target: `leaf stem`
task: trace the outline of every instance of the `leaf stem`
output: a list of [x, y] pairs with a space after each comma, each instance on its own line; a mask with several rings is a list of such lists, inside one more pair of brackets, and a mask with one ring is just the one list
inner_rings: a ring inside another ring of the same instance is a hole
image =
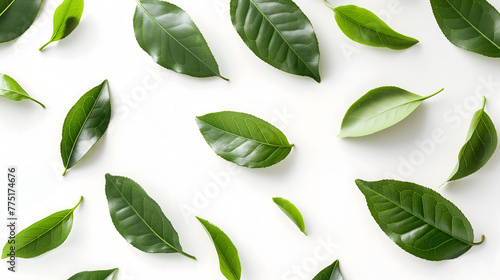
[[326, 5], [331, 9], [334, 10], [334, 7], [328, 2], [326, 1], [328, 0], [323, 0], [323, 1], [325, 4]]
[[227, 78], [221, 75], [218, 76], [224, 80], [229, 82], [230, 80]]
[[65, 169], [62, 175], [63, 176], [65, 176], [66, 173], [68, 168], [66, 166]]
[[444, 90], [444, 88], [440, 89], [442, 90], [437, 91], [437, 92], [423, 98], [423, 100], [430, 98], [438, 94]]
[[43, 104], [37, 100], [32, 98], [30, 98], [31, 100], [42, 106], [42, 108], [46, 109], [44, 108], [46, 108], [44, 104]]
[[71, 209], [74, 211], [81, 203], [83, 199], [83, 196], [81, 196], [79, 201], [76, 206], [75, 206]]
[[486, 99], [485, 96], [482, 96], [482, 110], [486, 109], [485, 108]]
[[48, 45], [53, 41], [50, 41], [48, 42], [40, 48], [39, 47], [39, 51], [41, 51]]
[[481, 237], [481, 241], [477, 242], [473, 242], [472, 245], [480, 245], [485, 241], [485, 237], [483, 234]]
[[182, 251], [179, 251], [180, 254], [185, 256], [191, 259], [196, 260], [197, 260], [196, 257], [193, 256]]

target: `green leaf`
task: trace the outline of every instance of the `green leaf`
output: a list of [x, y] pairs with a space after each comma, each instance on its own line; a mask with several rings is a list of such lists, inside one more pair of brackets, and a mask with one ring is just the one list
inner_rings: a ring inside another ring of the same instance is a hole
[[357, 179], [356, 183], [358, 187], [365, 196], [368, 206], [373, 217], [380, 227], [390, 239], [407, 252], [424, 259], [435, 261], [455, 258], [465, 253], [474, 245], [480, 244], [485, 240], [483, 235], [480, 243], [474, 243], [474, 237], [473, 230], [469, 222], [462, 212], [452, 203], [433, 190], [413, 183], [390, 180], [385, 180], [374, 182], [368, 182]]
[[170, 3], [156, 0], [137, 0], [137, 6], [133, 20], [136, 39], [142, 49], [148, 53], [156, 63], [166, 68], [176, 72], [196, 77], [207, 77], [218, 76], [226, 80], [228, 79], [220, 75], [219, 67], [206, 41], [198, 28], [186, 12], [177, 6]]
[[227, 160], [242, 166], [254, 168], [268, 167], [277, 163], [284, 159], [290, 152], [293, 145], [289, 143], [285, 135], [278, 129], [269, 123], [257, 117], [244, 113], [226, 111], [213, 113], [202, 116], [196, 118], [198, 126], [204, 138], [214, 151], [218, 155]]
[[483, 107], [475, 113], [472, 119], [465, 144], [461, 149], [458, 158], [458, 162], [448, 181], [454, 181], [468, 176], [474, 173], [484, 166], [491, 157], [496, 149], [498, 140], [496, 130], [494, 125], [488, 114], [484, 111], [486, 99], [483, 97]]
[[17, 38], [23, 34], [32, 24], [36, 17], [39, 11], [42, 1], [43, 0], [17, 0], [12, 3], [8, 9], [4, 10], [0, 18], [0, 43], [8, 42]]
[[413, 38], [401, 34], [395, 31], [371, 11], [354, 5], [348, 5], [344, 6], [340, 6], [333, 9], [335, 13], [335, 19], [342, 32], [353, 41], [366, 45], [376, 47], [385, 47], [396, 50], [400, 50], [408, 48], [418, 43], [419, 41]]
[[320, 53], [317, 39], [311, 23], [296, 4], [290, 0], [231, 0], [230, 5], [230, 14], [233, 25], [240, 36], [248, 47], [261, 59], [274, 67], [286, 72], [298, 75], [311, 77], [320, 83], [319, 63]]
[[73, 222], [73, 212], [80, 204], [83, 199], [81, 196], [77, 205], [71, 209], [60, 211], [53, 214], [31, 225], [15, 235], [15, 239], [7, 242], [3, 248], [2, 259], [9, 257], [15, 252], [15, 257], [20, 258], [32, 258], [38, 256], [58, 247], [66, 240], [71, 230]]
[[114, 225], [118, 232], [131, 244], [139, 250], [150, 253], [179, 253], [193, 259], [197, 258], [182, 251], [178, 235], [170, 222], [166, 217], [159, 206], [144, 190], [139, 184], [128, 178], [106, 174], [106, 183], [105, 190], [108, 202], [109, 211]]
[[66, 171], [77, 163], [95, 144], [103, 135], [108, 127], [111, 115], [111, 106], [108, 85], [108, 81], [106, 80], [86, 93], [85, 93], [71, 109], [66, 116], [63, 127], [61, 146], [61, 156], [65, 169], [63, 176], [65, 175]]
[[14, 0], [0, 0], [0, 16], [4, 14], [3, 13], [16, 1]]
[[278, 197], [274, 197], [273, 200], [278, 207], [291, 219], [304, 234], [307, 235], [305, 231], [305, 224], [302, 216], [300, 212], [293, 203], [283, 198]]
[[496, 9], [485, 0], [430, 0], [434, 15], [441, 30], [448, 40], [453, 44], [463, 49], [486, 56], [493, 57], [500, 57], [500, 28], [497, 27], [500, 25], [500, 15]]
[[406, 118], [410, 114], [425, 100], [441, 92], [443, 89], [431, 95], [425, 97], [418, 95], [397, 87], [388, 86], [374, 89], [370, 91], [355, 102], [347, 111], [343, 119], [340, 132], [338, 136], [343, 138], [348, 137], [357, 137], [372, 134], [392, 126]]
[[0, 72], [0, 95], [15, 101], [18, 101], [26, 99], [32, 100], [40, 105], [44, 108], [46, 107], [43, 104], [29, 96], [27, 92], [12, 78], [5, 74], [1, 74]]
[[50, 40], [38, 50], [42, 51], [48, 44], [53, 42], [58, 41], [67, 37], [78, 25], [82, 16], [84, 8], [84, 0], [64, 0], [61, 4], [55, 11], [53, 22], [53, 34]]
[[223, 275], [229, 280], [239, 280], [241, 276], [241, 266], [239, 258], [237, 249], [226, 234], [219, 228], [208, 221], [198, 217], [196, 217], [200, 222], [203, 226], [212, 240], [216, 249], [219, 260], [220, 269]]
[[336, 260], [334, 263], [324, 269], [313, 278], [313, 280], [343, 280], [343, 278], [339, 265], [339, 260]]
[[78, 273], [69, 278], [68, 280], [111, 280], [115, 279], [116, 273], [118, 272], [118, 268], [114, 268], [114, 269], [107, 270], [91, 271], [86, 271]]

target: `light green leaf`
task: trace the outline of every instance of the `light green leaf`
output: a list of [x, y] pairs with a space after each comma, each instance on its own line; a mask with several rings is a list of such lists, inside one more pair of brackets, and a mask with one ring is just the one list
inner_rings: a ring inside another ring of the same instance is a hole
[[115, 279], [116, 273], [118, 272], [118, 268], [114, 268], [116, 269], [105, 270], [93, 271], [86, 271], [78, 273], [69, 278], [68, 280], [111, 280]]
[[49, 43], [53, 42], [58, 41], [67, 37], [78, 25], [82, 16], [84, 8], [84, 0], [64, 0], [61, 4], [55, 11], [53, 23], [53, 34], [50, 40], [38, 50], [42, 51]]
[[307, 235], [305, 231], [305, 224], [302, 216], [300, 212], [293, 203], [283, 198], [279, 197], [274, 197], [273, 200], [278, 207], [290, 218], [305, 235]]
[[0, 72], [0, 95], [15, 101], [19, 101], [21, 100], [28, 99], [33, 101], [37, 103], [45, 109], [45, 105], [44, 105], [38, 101], [29, 96], [27, 92], [12, 78], [5, 74], [1, 74]]
[[329, 266], [324, 269], [313, 278], [313, 280], [343, 280], [343, 278], [339, 265], [339, 260], [337, 260]]
[[418, 95], [397, 87], [388, 86], [374, 89], [370, 91], [355, 102], [347, 111], [342, 122], [341, 130], [338, 137], [357, 137], [372, 134], [392, 126], [401, 121], [409, 115], [425, 100], [441, 92], [443, 89], [435, 93], [425, 97]]

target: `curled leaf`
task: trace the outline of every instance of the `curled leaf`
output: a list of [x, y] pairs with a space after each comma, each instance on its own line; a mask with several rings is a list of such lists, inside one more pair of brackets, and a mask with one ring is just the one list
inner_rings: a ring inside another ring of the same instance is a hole
[[45, 105], [29, 96], [27, 92], [12, 78], [5, 74], [1, 74], [0, 72], [0, 95], [15, 101], [18, 101], [26, 99], [32, 100], [44, 108], [45, 108]]
[[305, 231], [305, 224], [302, 216], [300, 212], [294, 204], [287, 200], [283, 198], [279, 197], [274, 197], [273, 200], [278, 207], [295, 223], [300, 230], [302, 232], [306, 235], [307, 235]]

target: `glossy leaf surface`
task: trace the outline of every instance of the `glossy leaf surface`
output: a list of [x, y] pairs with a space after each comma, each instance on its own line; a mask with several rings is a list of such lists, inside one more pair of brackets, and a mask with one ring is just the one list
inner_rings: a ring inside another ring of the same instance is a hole
[[69, 278], [68, 280], [111, 280], [115, 279], [116, 273], [118, 272], [118, 268], [114, 268], [116, 269], [105, 270], [93, 271], [86, 271], [78, 273]]
[[336, 260], [334, 263], [324, 269], [313, 278], [312, 280], [343, 280], [343, 278], [339, 265], [339, 260]]
[[84, 8], [84, 0], [64, 0], [61, 4], [55, 11], [53, 22], [53, 34], [50, 40], [45, 45], [40, 48], [40, 51], [44, 49], [46, 46], [52, 42], [58, 41], [67, 37], [78, 25], [82, 16]]
[[219, 228], [208, 221], [198, 217], [197, 218], [203, 226], [212, 240], [214, 245], [216, 249], [219, 260], [220, 269], [223, 275], [229, 280], [239, 280], [241, 276], [241, 266], [239, 258], [237, 249], [227, 235]]
[[77, 205], [71, 209], [60, 211], [38, 221], [16, 234], [14, 244], [10, 244], [7, 242], [3, 249], [2, 255], [2, 259], [9, 257], [12, 250], [11, 246], [15, 246], [15, 257], [20, 258], [32, 258], [38, 256], [58, 247], [66, 240], [71, 230], [73, 222], [73, 213], [82, 201], [83, 197], [81, 197]]
[[285, 135], [278, 129], [264, 120], [245, 113], [226, 111], [213, 113], [202, 116], [196, 118], [199, 128], [203, 136], [214, 152], [223, 158], [239, 165], [254, 168], [268, 167], [277, 163], [284, 159], [290, 152], [293, 145], [289, 143]]
[[490, 57], [500, 57], [500, 14], [490, 3], [485, 0], [430, 0], [434, 15], [441, 30], [448, 40], [455, 45], [466, 50]]
[[106, 174], [106, 184], [105, 189], [109, 210], [113, 224], [119, 233], [131, 244], [139, 250], [150, 253], [179, 253], [190, 258], [195, 259], [194, 257], [183, 252], [178, 235], [174, 228], [163, 212], [160, 207], [145, 191], [139, 184], [128, 178]]
[[341, 130], [338, 137], [357, 137], [372, 134], [392, 126], [401, 121], [413, 112], [424, 100], [433, 96], [442, 91], [441, 90], [431, 95], [425, 97], [418, 95], [397, 87], [388, 86], [374, 89], [370, 91], [359, 99], [349, 108], [344, 117], [342, 123]]
[[43, 0], [17, 0], [12, 3], [8, 9], [4, 11], [0, 18], [0, 43], [8, 42], [17, 38], [23, 34], [33, 23], [39, 11], [42, 1]]
[[491, 119], [485, 111], [485, 99], [483, 96], [483, 107], [475, 113], [471, 122], [465, 144], [461, 149], [458, 158], [458, 162], [449, 180], [450, 181], [457, 180], [468, 176], [474, 173], [484, 166], [491, 157], [496, 149], [498, 141], [497, 133], [494, 125]]
[[204, 37], [198, 28], [186, 12], [177, 6], [167, 2], [155, 0], [137, 0], [137, 6], [134, 17], [134, 28], [136, 39], [142, 49], [148, 53], [156, 63], [166, 68], [176, 72], [196, 77], [207, 77], [218, 76], [224, 79], [220, 74], [218, 65]]
[[111, 115], [111, 108], [110, 97], [107, 79], [104, 82], [85, 93], [71, 109], [66, 116], [63, 126], [62, 139], [60, 147], [63, 164], [65, 168], [64, 175], [68, 169], [75, 165], [95, 144], [103, 135], [108, 127]]
[[283, 71], [294, 74], [311, 77], [320, 83], [319, 63], [320, 53], [317, 38], [312, 26], [309, 20], [292, 0], [231, 0], [230, 5], [230, 12], [233, 25], [238, 33], [245, 43], [254, 53], [258, 57], [269, 64]]
[[340, 6], [333, 9], [335, 13], [335, 19], [342, 32], [353, 41], [363, 44], [376, 47], [385, 47], [396, 50], [406, 49], [418, 43], [419, 41], [413, 38], [401, 34], [395, 31], [371, 11], [354, 5], [347, 5], [345, 6]]
[[29, 96], [27, 92], [12, 78], [5, 74], [1, 74], [0, 72], [0, 95], [15, 101], [19, 101], [21, 100], [28, 99], [33, 101], [37, 103], [44, 108], [46, 107], [43, 104]]
[[13, 4], [15, 0], [0, 0], [0, 16], [3, 15], [4, 12]]
[[473, 246], [481, 243], [474, 243], [474, 237], [473, 230], [469, 222], [462, 212], [451, 202], [433, 190], [413, 183], [390, 180], [385, 180], [373, 182], [368, 182], [357, 179], [356, 183], [358, 187], [365, 196], [368, 206], [373, 217], [380, 227], [390, 239], [407, 252], [424, 259], [435, 261], [455, 258], [467, 252]]
[[280, 197], [274, 197], [273, 200], [278, 207], [292, 220], [303, 233], [307, 235], [305, 231], [305, 225], [304, 220], [302, 215], [295, 205], [288, 200]]

